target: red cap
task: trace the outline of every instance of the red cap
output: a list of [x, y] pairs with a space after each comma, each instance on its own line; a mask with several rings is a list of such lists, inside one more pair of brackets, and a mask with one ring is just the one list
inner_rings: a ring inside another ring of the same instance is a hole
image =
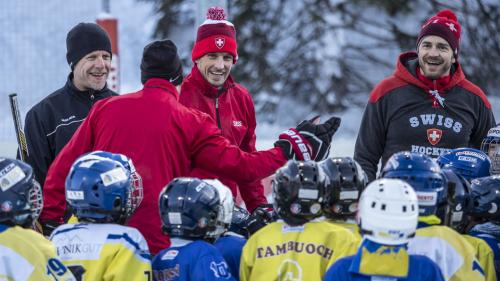
[[457, 16], [450, 10], [445, 9], [440, 11], [434, 16], [429, 19], [422, 27], [419, 34], [417, 41], [417, 49], [423, 37], [433, 35], [441, 37], [447, 41], [450, 45], [453, 51], [455, 58], [458, 58], [458, 53], [460, 42], [461, 31], [461, 27], [457, 20]]
[[198, 28], [196, 41], [192, 51], [192, 61], [194, 61], [208, 53], [225, 52], [231, 54], [234, 58], [234, 62], [235, 64], [238, 56], [237, 53], [236, 32], [234, 26], [231, 22], [227, 21], [224, 13], [224, 9], [219, 7], [210, 7], [207, 13], [207, 19]]

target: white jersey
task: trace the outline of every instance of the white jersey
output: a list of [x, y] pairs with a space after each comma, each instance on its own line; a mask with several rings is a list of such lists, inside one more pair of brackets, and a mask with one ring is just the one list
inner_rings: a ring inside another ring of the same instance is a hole
[[63, 225], [55, 229], [50, 238], [56, 247], [57, 252], [59, 257], [65, 265], [73, 271], [75, 275], [82, 276], [80, 280], [151, 280], [151, 259], [146, 241], [137, 229], [115, 224], [96, 224], [80, 223], [78, 224], [69, 224]]

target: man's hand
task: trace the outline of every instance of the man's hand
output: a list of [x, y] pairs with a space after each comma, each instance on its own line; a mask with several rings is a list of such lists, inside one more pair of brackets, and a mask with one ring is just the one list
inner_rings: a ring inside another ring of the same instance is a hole
[[296, 128], [292, 128], [279, 135], [279, 140], [275, 143], [275, 147], [278, 146], [282, 148], [287, 158], [305, 161], [310, 160], [320, 161], [325, 159], [329, 153], [331, 141], [333, 136], [340, 126], [341, 119], [337, 117], [332, 117], [323, 124], [319, 124], [319, 117], [315, 117], [310, 120], [302, 121]]

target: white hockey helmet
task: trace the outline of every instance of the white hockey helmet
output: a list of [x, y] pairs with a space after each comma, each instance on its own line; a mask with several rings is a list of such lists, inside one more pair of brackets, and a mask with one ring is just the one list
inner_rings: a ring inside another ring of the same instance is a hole
[[397, 245], [407, 243], [415, 234], [418, 221], [418, 199], [416, 194], [412, 187], [402, 180], [396, 179], [383, 178], [374, 181], [368, 185], [361, 195], [357, 219], [361, 232], [365, 238], [378, 243], [388, 245]]
[[204, 179], [203, 181], [215, 187], [219, 194], [220, 200], [220, 210], [219, 214], [217, 218], [217, 226], [215, 230], [208, 235], [217, 239], [222, 233], [226, 232], [230, 225], [231, 224], [234, 206], [234, 202], [233, 197], [231, 190], [217, 179]]

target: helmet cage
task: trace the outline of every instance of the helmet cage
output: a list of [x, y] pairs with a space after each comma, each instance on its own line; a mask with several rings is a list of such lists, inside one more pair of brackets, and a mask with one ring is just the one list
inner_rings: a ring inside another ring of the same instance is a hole
[[490, 169], [490, 173], [491, 175], [495, 175], [500, 174], [500, 137], [498, 136], [488, 136], [483, 139], [481, 146], [481, 150], [489, 156], [491, 163]]

